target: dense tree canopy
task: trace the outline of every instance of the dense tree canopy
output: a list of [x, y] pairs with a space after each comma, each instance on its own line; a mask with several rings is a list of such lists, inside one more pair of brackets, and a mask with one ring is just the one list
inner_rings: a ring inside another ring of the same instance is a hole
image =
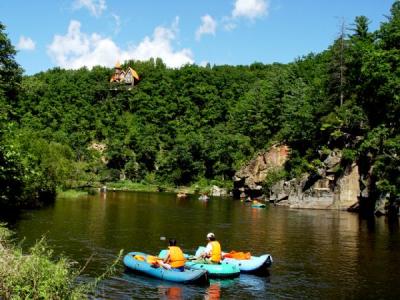
[[56, 187], [68, 188], [125, 178], [135, 181], [152, 181], [160, 184], [185, 185], [202, 180], [217, 180], [222, 184], [230, 181], [235, 171], [258, 151], [278, 142], [288, 144], [292, 150], [287, 176], [295, 176], [311, 169], [320, 149], [345, 149], [352, 161], [358, 161], [373, 173], [376, 193], [389, 193], [393, 199], [399, 196], [400, 86], [400, 3], [396, 0], [387, 19], [375, 33], [368, 30], [369, 21], [365, 16], [356, 17], [349, 36], [344, 33], [325, 52], [304, 56], [289, 64], [269, 64], [255, 63], [249, 66], [205, 66], [187, 65], [179, 69], [168, 69], [160, 59], [145, 61], [126, 61], [122, 68], [133, 67], [140, 75], [141, 79], [131, 90], [123, 85], [109, 85], [109, 79], [114, 70], [102, 67], [74, 70], [54, 69], [21, 78], [21, 70], [14, 60], [15, 52], [0, 23], [0, 130], [1, 136], [0, 160], [2, 188], [1, 201], [18, 201], [10, 195], [10, 189], [20, 190], [21, 200], [26, 189], [51, 195]]

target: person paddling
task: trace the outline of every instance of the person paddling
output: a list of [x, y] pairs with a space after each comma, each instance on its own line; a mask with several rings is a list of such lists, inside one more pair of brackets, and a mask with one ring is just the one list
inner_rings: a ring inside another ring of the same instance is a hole
[[172, 268], [174, 270], [180, 271], [184, 271], [184, 265], [186, 261], [186, 260], [182, 251], [180, 247], [176, 246], [177, 241], [174, 239], [170, 239], [169, 242], [169, 249], [166, 257], [163, 262], [169, 264]]
[[214, 263], [216, 264], [220, 263], [222, 256], [221, 246], [219, 242], [216, 239], [214, 233], [208, 233], [207, 236], [207, 240], [209, 241], [204, 252], [200, 256], [205, 259], [208, 263]]

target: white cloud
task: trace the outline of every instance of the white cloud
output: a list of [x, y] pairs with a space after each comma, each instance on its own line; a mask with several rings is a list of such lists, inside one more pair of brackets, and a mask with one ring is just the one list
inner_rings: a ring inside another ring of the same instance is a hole
[[186, 48], [174, 52], [172, 41], [176, 39], [178, 28], [179, 18], [176, 18], [170, 29], [162, 26], [156, 27], [153, 33], [153, 37], [145, 37], [143, 41], [138, 46], [134, 47], [127, 51], [123, 51], [121, 55], [122, 60], [132, 59], [142, 60], [146, 60], [152, 57], [154, 58], [159, 57], [161, 58], [167, 66], [176, 68], [186, 64], [190, 64], [194, 62], [191, 50]]
[[88, 9], [90, 13], [94, 16], [99, 17], [102, 13], [107, 8], [105, 0], [75, 0], [74, 4], [73, 5], [75, 9], [79, 9], [84, 8]]
[[200, 40], [202, 35], [208, 34], [215, 35], [216, 28], [217, 26], [217, 22], [209, 15], [205, 15], [201, 17], [202, 23], [196, 32], [196, 40]]
[[116, 34], [120, 32], [121, 28], [121, 20], [120, 16], [116, 15], [117, 14], [113, 14], [111, 15], [115, 22], [115, 26], [114, 33]]
[[248, 18], [252, 20], [256, 18], [261, 17], [268, 14], [269, 3], [268, 0], [236, 0], [235, 4], [234, 9], [232, 12], [232, 17], [237, 18], [241, 17]]
[[31, 38], [27, 37], [21, 36], [17, 45], [17, 49], [20, 50], [34, 50], [36, 45], [35, 44], [35, 43]]
[[194, 62], [192, 53], [190, 49], [182, 49], [176, 52], [173, 48], [172, 42], [176, 39], [176, 35], [178, 30], [178, 17], [170, 28], [158, 26], [154, 31], [152, 37], [147, 36], [136, 46], [132, 46], [125, 50], [121, 49], [109, 38], [103, 37], [96, 33], [89, 35], [80, 30], [81, 26], [80, 22], [73, 20], [70, 23], [67, 34], [63, 36], [59, 35], [54, 36], [53, 41], [48, 47], [48, 53], [57, 66], [69, 69], [76, 69], [85, 66], [90, 68], [96, 65], [109, 66], [113, 66], [117, 60], [123, 61], [131, 59], [138, 60], [147, 60], [151, 58], [161, 58], [167, 66], [176, 68], [188, 63], [190, 64]]
[[225, 17], [222, 19], [223, 27], [226, 31], [230, 31], [234, 30], [237, 26], [237, 25], [232, 19], [232, 17]]

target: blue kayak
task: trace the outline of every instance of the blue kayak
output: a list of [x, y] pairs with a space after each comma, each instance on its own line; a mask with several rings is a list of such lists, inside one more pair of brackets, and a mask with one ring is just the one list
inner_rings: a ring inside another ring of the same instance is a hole
[[[271, 255], [267, 254], [263, 254], [265, 255], [257, 256], [253, 256], [249, 259], [224, 258], [221, 262], [223, 264], [232, 264], [237, 265], [240, 270], [240, 272], [245, 273], [256, 273], [260, 271], [264, 270], [272, 265], [273, 260]], [[205, 247], [200, 246], [197, 250], [195, 255], [198, 256], [203, 252], [205, 251]]]
[[162, 267], [155, 267], [147, 262], [147, 257], [150, 255], [140, 252], [131, 252], [124, 256], [123, 262], [126, 267], [130, 270], [151, 276], [157, 278], [164, 280], [175, 282], [184, 283], [208, 283], [208, 278], [206, 270], [186, 269], [182, 272], [174, 270], [169, 270]]
[[257, 273], [257, 272], [265, 270], [272, 265], [273, 260], [271, 255], [267, 254], [263, 254], [265, 255], [257, 256], [253, 256], [249, 259], [224, 258], [222, 262], [225, 263], [237, 264], [239, 268], [242, 273]]
[[251, 204], [251, 207], [256, 208], [265, 208], [266, 206], [266, 204], [258, 203], [255, 203]]
[[[234, 278], [240, 276], [240, 270], [237, 264], [223, 263], [215, 264], [209, 263], [205, 263], [201, 261], [192, 260], [188, 259], [185, 264], [185, 267], [192, 270], [206, 270], [209, 278]], [[163, 250], [158, 254], [162, 258], [166, 256], [167, 250]], [[191, 257], [185, 253], [186, 259]], [[204, 249], [204, 247], [198, 247], [200, 248]]]
[[188, 261], [185, 263], [185, 267], [195, 270], [205, 270], [208, 272], [208, 276], [211, 278], [234, 278], [239, 276], [240, 274], [240, 270], [237, 264], [224, 263], [214, 264], [192, 261]]

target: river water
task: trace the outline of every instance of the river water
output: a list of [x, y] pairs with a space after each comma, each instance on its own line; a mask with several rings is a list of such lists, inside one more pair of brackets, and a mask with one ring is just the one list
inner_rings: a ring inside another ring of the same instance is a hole
[[175, 238], [186, 253], [193, 254], [199, 245], [205, 245], [207, 232], [214, 232], [224, 251], [250, 251], [252, 255], [271, 254], [274, 261], [269, 273], [264, 276], [245, 275], [229, 280], [212, 280], [209, 286], [182, 285], [126, 273], [122, 264], [118, 265], [116, 274], [101, 283], [93, 297], [97, 299], [361, 299], [400, 299], [400, 237], [398, 220], [389, 223], [385, 217], [362, 220], [358, 215], [345, 212], [312, 210], [294, 210], [270, 205], [262, 209], [228, 198], [212, 198], [208, 201], [200, 201], [195, 195], [185, 199], [177, 199], [175, 194], [163, 193], [110, 192], [76, 199], [58, 199], [54, 205], [40, 210], [24, 212], [12, 226], [20, 240], [24, 239], [23, 246], [28, 247], [44, 235], [56, 254], [63, 254], [83, 266], [87, 263], [82, 279], [89, 280], [103, 272], [114, 260], [122, 248], [125, 253], [131, 251], [141, 251], [155, 255], [167, 246], [168, 238]]

